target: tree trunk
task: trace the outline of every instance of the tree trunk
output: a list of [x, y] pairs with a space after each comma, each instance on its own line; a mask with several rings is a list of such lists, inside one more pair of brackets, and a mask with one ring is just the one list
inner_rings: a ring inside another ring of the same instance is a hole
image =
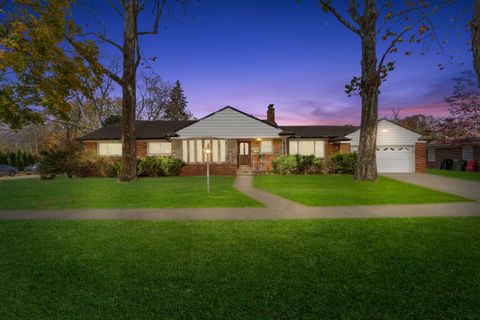
[[377, 179], [376, 152], [376, 144], [378, 113], [378, 100], [380, 81], [377, 71], [376, 42], [376, 23], [377, 19], [376, 0], [365, 0], [365, 12], [363, 18], [361, 32], [362, 59], [361, 64], [362, 69], [360, 93], [362, 101], [361, 126], [358, 155], [357, 168], [353, 179], [360, 180], [368, 180], [372, 181]]
[[127, 6], [125, 11], [124, 24], [123, 62], [123, 70], [122, 81], [123, 79], [122, 92], [122, 157], [121, 168], [119, 177], [119, 181], [125, 182], [137, 179], [136, 164], [136, 144], [135, 131], [136, 97], [136, 66], [135, 68], [136, 56], [135, 52], [136, 46], [136, 26], [135, 9], [136, 5], [135, 0], [131, 0]]
[[477, 75], [478, 83], [479, 88], [480, 86], [480, 0], [476, 0], [475, 5], [474, 12], [471, 24], [472, 34], [472, 48], [474, 60], [474, 67]]

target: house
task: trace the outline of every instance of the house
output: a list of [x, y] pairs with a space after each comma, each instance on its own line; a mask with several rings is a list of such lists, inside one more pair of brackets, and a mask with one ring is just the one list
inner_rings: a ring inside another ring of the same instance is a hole
[[[281, 126], [275, 122], [275, 107], [269, 104], [266, 119], [260, 119], [229, 106], [223, 108], [201, 119], [194, 121], [136, 121], [137, 157], [170, 155], [183, 160], [186, 164], [182, 171], [182, 175], [200, 175], [206, 173], [206, 147], [211, 150], [211, 174], [236, 175], [239, 168], [243, 171], [268, 171], [272, 169], [272, 160], [281, 155], [293, 154], [312, 155], [324, 159], [336, 152], [350, 152], [358, 149], [359, 127], [347, 125], [339, 126], [310, 125], [306, 126]], [[426, 144], [420, 140], [421, 135], [387, 120], [380, 120], [378, 126], [377, 156], [379, 172], [424, 172], [426, 165]], [[103, 156], [120, 156], [122, 151], [120, 126], [111, 126], [97, 130], [78, 139], [89, 149], [94, 150]]]
[[480, 167], [480, 137], [472, 137], [470, 138], [453, 140], [443, 141], [433, 141], [428, 146], [428, 153], [427, 159], [429, 168], [440, 168], [442, 162], [447, 159], [456, 160], [456, 159], [467, 160], [465, 161], [472, 160], [476, 162], [477, 171]]

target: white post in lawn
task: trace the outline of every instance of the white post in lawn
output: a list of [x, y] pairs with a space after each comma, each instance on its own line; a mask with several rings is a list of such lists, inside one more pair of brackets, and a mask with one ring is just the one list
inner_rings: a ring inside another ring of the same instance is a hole
[[209, 194], [210, 190], [210, 165], [209, 167], [210, 161], [210, 157], [211, 151], [210, 144], [207, 144], [206, 148], [205, 149], [206, 156], [207, 160], [207, 174], [206, 172], [207, 178], [207, 191]]

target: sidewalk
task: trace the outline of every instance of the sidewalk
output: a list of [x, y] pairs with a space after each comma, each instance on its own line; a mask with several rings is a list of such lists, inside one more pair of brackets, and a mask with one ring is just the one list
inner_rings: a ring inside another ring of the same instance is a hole
[[253, 179], [249, 176], [238, 176], [235, 182], [235, 188], [265, 205], [265, 208], [208, 208], [156, 209], [82, 209], [60, 210], [40, 210], [0, 211], [0, 220], [116, 220], [180, 220], [185, 219], [220, 220], [250, 220], [273, 219], [319, 219], [342, 218], [417, 217], [447, 216], [451, 217], [470, 216], [480, 216], [480, 204], [476, 202], [453, 203], [443, 204], [399, 205], [340, 206], [334, 207], [308, 207], [255, 188], [252, 183]]

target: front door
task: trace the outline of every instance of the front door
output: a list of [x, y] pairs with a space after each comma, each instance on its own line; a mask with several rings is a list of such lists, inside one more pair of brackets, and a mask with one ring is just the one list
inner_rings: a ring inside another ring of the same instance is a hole
[[238, 144], [238, 164], [241, 165], [246, 165], [250, 166], [251, 162], [250, 147], [250, 142], [246, 141], [240, 141]]

